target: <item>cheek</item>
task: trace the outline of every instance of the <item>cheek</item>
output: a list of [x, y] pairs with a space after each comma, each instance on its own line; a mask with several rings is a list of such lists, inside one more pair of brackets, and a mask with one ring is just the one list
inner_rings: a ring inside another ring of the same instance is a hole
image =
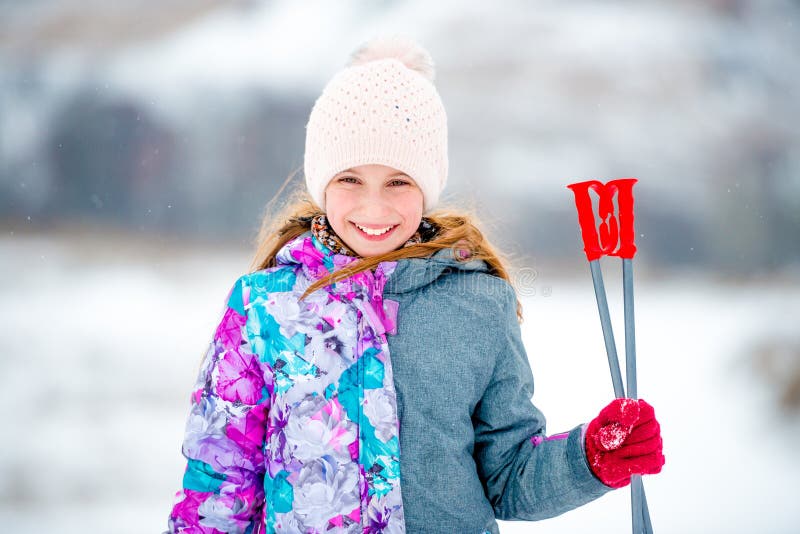
[[342, 194], [338, 191], [331, 191], [326, 194], [326, 206], [325, 213], [328, 220], [331, 225], [336, 232], [341, 234], [347, 230], [348, 225], [344, 222], [347, 214], [351, 212], [353, 208], [353, 204], [351, 196], [346, 194]]
[[407, 218], [414, 219], [421, 219], [423, 208], [424, 199], [420, 191], [417, 191], [407, 194], [398, 205], [400, 210], [402, 211]]
[[336, 214], [341, 213], [347, 210], [349, 205], [348, 196], [334, 189], [332, 190], [326, 191], [326, 197], [325, 201], [326, 205], [326, 213], [330, 220]]

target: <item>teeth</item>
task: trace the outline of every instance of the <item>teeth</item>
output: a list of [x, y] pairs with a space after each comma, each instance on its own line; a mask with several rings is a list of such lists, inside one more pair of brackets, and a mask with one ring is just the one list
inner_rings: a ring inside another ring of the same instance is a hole
[[372, 229], [363, 227], [359, 225], [355, 225], [367, 234], [376, 236], [381, 235], [385, 233], [393, 228], [393, 226], [389, 226], [382, 229]]

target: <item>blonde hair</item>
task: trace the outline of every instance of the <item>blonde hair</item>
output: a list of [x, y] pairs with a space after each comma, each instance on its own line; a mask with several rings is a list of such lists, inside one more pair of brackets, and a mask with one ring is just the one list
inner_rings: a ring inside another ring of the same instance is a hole
[[[439, 208], [425, 216], [440, 230], [434, 238], [426, 242], [411, 245], [379, 255], [360, 259], [318, 280], [308, 287], [301, 298], [324, 286], [349, 277], [359, 272], [376, 267], [379, 263], [407, 258], [424, 258], [441, 249], [453, 248], [456, 261], [484, 260], [489, 268], [489, 273], [505, 280], [517, 291], [509, 273], [510, 259], [496, 248], [478, 228], [478, 216], [464, 209]], [[312, 199], [304, 187], [298, 187], [290, 196], [283, 209], [273, 214], [272, 206], [299, 169], [295, 169], [288, 177], [280, 189], [266, 206], [259, 231], [255, 240], [256, 251], [249, 268], [252, 272], [276, 266], [276, 254], [287, 242], [309, 230], [311, 217], [325, 213]], [[521, 302], [516, 298], [516, 311], [518, 322], [523, 322]]]

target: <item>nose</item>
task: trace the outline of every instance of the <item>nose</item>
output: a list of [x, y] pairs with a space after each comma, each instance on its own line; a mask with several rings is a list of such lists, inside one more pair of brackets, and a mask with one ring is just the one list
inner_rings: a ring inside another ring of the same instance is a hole
[[393, 211], [392, 199], [391, 199], [389, 194], [381, 188], [369, 188], [361, 198], [361, 202], [363, 211], [371, 216], [378, 217], [387, 215]]

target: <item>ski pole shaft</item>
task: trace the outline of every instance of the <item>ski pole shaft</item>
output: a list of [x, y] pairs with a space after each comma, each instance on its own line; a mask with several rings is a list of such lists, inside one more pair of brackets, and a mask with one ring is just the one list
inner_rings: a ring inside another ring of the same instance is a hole
[[593, 260], [589, 262], [600, 319], [613, 386], [615, 397], [620, 398], [625, 397], [625, 393], [617, 354], [606, 296], [599, 260]]
[[[622, 258], [625, 337], [626, 361], [626, 388], [628, 398], [638, 399], [637, 384], [635, 333], [633, 287], [633, 275], [632, 258]], [[639, 475], [633, 475], [631, 479], [631, 494], [633, 533], [652, 534], [652, 526], [650, 522], [649, 512], [645, 498], [643, 483]]]

